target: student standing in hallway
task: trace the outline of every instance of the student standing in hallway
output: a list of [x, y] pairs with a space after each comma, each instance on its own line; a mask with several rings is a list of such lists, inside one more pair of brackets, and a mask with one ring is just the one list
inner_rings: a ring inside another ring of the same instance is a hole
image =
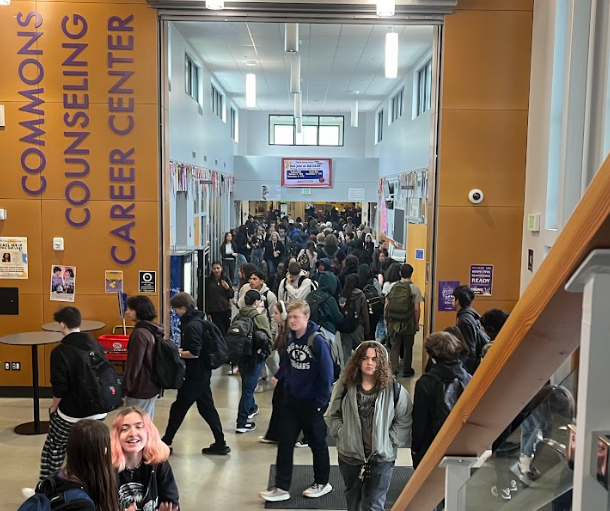
[[328, 406], [334, 377], [333, 363], [328, 343], [319, 332], [319, 326], [309, 321], [310, 311], [308, 303], [298, 300], [288, 306], [288, 321], [291, 332], [285, 354], [282, 361], [285, 398], [282, 422], [282, 432], [277, 454], [275, 486], [268, 490], [259, 493], [260, 497], [269, 502], [289, 500], [292, 479], [294, 446], [301, 431], [305, 433], [313, 455], [314, 467], [314, 484], [303, 492], [303, 496], [311, 498], [321, 497], [333, 490], [329, 483], [330, 465], [328, 446], [326, 441], [327, 429], [323, 415]]
[[233, 282], [234, 282], [236, 271], [237, 246], [233, 241], [233, 235], [228, 231], [225, 235], [224, 240], [220, 247], [220, 253], [224, 274]]
[[234, 294], [230, 277], [223, 272], [222, 264], [218, 261], [212, 262], [212, 273], [206, 278], [205, 291], [205, 311], [210, 320], [216, 325], [224, 336], [228, 330], [231, 320], [231, 300]]
[[182, 386], [178, 391], [176, 401], [172, 404], [167, 427], [163, 440], [171, 449], [172, 442], [186, 415], [191, 406], [196, 402], [199, 413], [209, 426], [214, 436], [215, 442], [207, 448], [202, 448], [202, 454], [227, 455], [231, 450], [226, 444], [219, 415], [215, 407], [210, 385], [211, 371], [202, 355], [204, 337], [203, 313], [195, 309], [195, 301], [191, 295], [181, 291], [171, 299], [170, 304], [181, 320], [181, 345], [180, 356], [186, 361], [186, 369], [185, 380]]

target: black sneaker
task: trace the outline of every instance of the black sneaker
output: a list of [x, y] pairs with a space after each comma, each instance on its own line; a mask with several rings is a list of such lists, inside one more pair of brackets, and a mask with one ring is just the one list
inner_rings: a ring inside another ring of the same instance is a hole
[[165, 443], [169, 448], [170, 452], [170, 455], [174, 454], [173, 453], [173, 449], [171, 445], [171, 443], [169, 443], [163, 438], [160, 440]]
[[247, 422], [245, 425], [236, 427], [236, 433], [241, 434], [247, 433], [255, 430], [257, 425], [253, 422]]
[[207, 448], [203, 448], [201, 452], [205, 455], [228, 455], [231, 451], [230, 447], [225, 444], [218, 444], [214, 443], [216, 444], [212, 444]]
[[259, 406], [257, 405], [255, 405], [255, 409], [248, 415], [248, 420], [252, 420], [259, 412]]

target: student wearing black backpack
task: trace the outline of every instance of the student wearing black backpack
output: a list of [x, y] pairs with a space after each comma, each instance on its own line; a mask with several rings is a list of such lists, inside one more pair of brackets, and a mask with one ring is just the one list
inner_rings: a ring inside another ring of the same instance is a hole
[[418, 466], [462, 392], [471, 379], [471, 375], [464, 369], [460, 358], [463, 351], [463, 347], [459, 340], [447, 332], [437, 332], [428, 336], [423, 344], [432, 362], [432, 368], [418, 380], [415, 386], [413, 416], [413, 433], [412, 452], [414, 467]]
[[384, 301], [381, 294], [382, 288], [378, 280], [373, 274], [370, 265], [366, 264], [361, 264], [358, 269], [358, 288], [363, 291], [367, 301], [369, 320], [369, 332], [365, 336], [365, 340], [375, 340], [376, 331], [379, 321], [382, 317], [384, 308]]
[[180, 356], [186, 361], [186, 371], [184, 383], [178, 391], [176, 401], [171, 405], [168, 423], [163, 440], [171, 449], [172, 442], [186, 415], [191, 406], [196, 403], [199, 414], [206, 422], [212, 431], [215, 442], [208, 447], [201, 450], [203, 455], [224, 455], [229, 454], [231, 450], [226, 443], [219, 415], [215, 407], [210, 384], [211, 378], [211, 371], [203, 349], [205, 340], [204, 335], [205, 329], [203, 313], [197, 310], [195, 301], [191, 295], [181, 291], [171, 298], [170, 304], [172, 308], [180, 318], [181, 338], [181, 345]]
[[[54, 319], [61, 325], [61, 331], [64, 336], [60, 344], [52, 350], [50, 362], [53, 401], [49, 411], [50, 419], [48, 435], [43, 448], [41, 458], [40, 481], [61, 469], [64, 459], [70, 430], [75, 424], [84, 419], [104, 420], [108, 412], [120, 405], [122, 398], [119, 384], [114, 370], [107, 360], [103, 350], [99, 344], [90, 334], [80, 332], [81, 314], [77, 307], [67, 306], [54, 313]], [[93, 362], [107, 367], [108, 374], [114, 375], [116, 387], [114, 389], [116, 401], [112, 407], [100, 401], [101, 395], [97, 395], [94, 386], [98, 380], [92, 369]]]
[[135, 327], [130, 336], [127, 351], [127, 358], [124, 377], [121, 384], [123, 395], [125, 399], [125, 406], [139, 407], [153, 417], [155, 404], [161, 389], [156, 384], [154, 380], [155, 366], [155, 345], [156, 339], [154, 332], [155, 329], [162, 338], [164, 331], [163, 326], [153, 322], [157, 315], [153, 302], [147, 296], [130, 296], [127, 301], [126, 316], [135, 323]]
[[463, 360], [465, 368], [470, 374], [474, 374], [480, 362], [483, 350], [490, 341], [489, 337], [483, 331], [480, 321], [481, 317], [478, 313], [471, 305], [475, 298], [474, 292], [467, 285], [457, 286], [453, 293], [454, 299], [454, 306], [457, 310], [457, 326], [460, 330], [469, 348], [469, 354]]
[[352, 352], [365, 338], [369, 331], [369, 322], [368, 307], [365, 295], [358, 287], [358, 276], [354, 274], [349, 274], [346, 279], [344, 288], [339, 303], [340, 308], [344, 315], [344, 320], [336, 326], [341, 333], [341, 342], [343, 354], [343, 367], [346, 367]]
[[338, 459], [340, 471], [346, 487], [345, 494], [348, 511], [372, 511], [383, 510], [392, 475], [398, 447], [409, 447], [411, 443], [412, 412], [413, 408], [409, 394], [394, 378], [385, 348], [377, 341], [366, 341], [358, 346], [345, 368], [342, 378], [335, 386], [326, 420], [331, 435], [337, 438]]

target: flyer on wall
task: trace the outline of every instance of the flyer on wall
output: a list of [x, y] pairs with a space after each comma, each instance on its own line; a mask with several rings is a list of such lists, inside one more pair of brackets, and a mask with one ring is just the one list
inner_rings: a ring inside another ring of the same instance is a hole
[[50, 297], [51, 301], [74, 302], [75, 298], [76, 266], [52, 265], [51, 270], [51, 292]]
[[27, 237], [0, 237], [0, 252], [1, 256], [0, 263], [0, 278], [5, 279], [28, 279], [28, 268], [27, 241]]
[[105, 272], [105, 292], [110, 293], [123, 292], [123, 271], [107, 270]]

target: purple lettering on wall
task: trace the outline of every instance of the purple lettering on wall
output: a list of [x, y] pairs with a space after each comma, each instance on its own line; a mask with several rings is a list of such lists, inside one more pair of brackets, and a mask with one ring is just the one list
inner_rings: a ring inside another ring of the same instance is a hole
[[42, 26], [43, 18], [40, 13], [34, 11], [26, 14], [19, 12], [16, 18], [17, 24], [22, 28], [31, 29], [27, 31], [17, 30], [17, 36], [24, 39], [24, 43], [17, 53], [26, 57], [18, 65], [18, 75], [24, 86], [31, 86], [19, 91], [20, 95], [28, 99], [29, 103], [23, 106], [18, 110], [33, 116], [20, 122], [20, 125], [28, 131], [19, 139], [25, 146], [21, 154], [21, 168], [26, 174], [22, 176], [21, 183], [23, 191], [29, 195], [39, 196], [46, 190], [47, 184], [46, 178], [42, 174], [46, 166], [46, 158], [42, 149], [45, 145], [44, 135], [45, 113], [43, 109], [44, 103], [42, 96], [44, 92], [44, 88], [40, 86], [44, 78], [44, 67], [37, 57], [43, 55], [43, 51], [37, 47], [38, 40], [44, 35], [43, 31], [36, 30]]
[[108, 19], [107, 51], [107, 72], [112, 81], [108, 94], [108, 125], [112, 133], [120, 137], [120, 144], [109, 152], [109, 197], [113, 203], [110, 208], [110, 218], [114, 225], [109, 234], [116, 238], [116, 244], [110, 248], [110, 255], [117, 264], [126, 265], [134, 261], [137, 253], [136, 242], [132, 230], [136, 228], [136, 192], [135, 179], [137, 167], [133, 142], [129, 139], [135, 128], [135, 100], [134, 89], [130, 86], [135, 70], [133, 54], [134, 47], [133, 22], [135, 16], [131, 15], [124, 18], [113, 16]]
[[65, 50], [65, 58], [62, 63], [62, 73], [64, 77], [63, 90], [63, 107], [65, 111], [63, 118], [65, 127], [64, 136], [66, 143], [66, 147], [64, 151], [64, 174], [68, 181], [65, 190], [65, 197], [69, 205], [65, 211], [65, 218], [70, 225], [76, 228], [84, 227], [89, 223], [91, 216], [90, 210], [87, 206], [91, 196], [91, 192], [85, 179], [90, 173], [90, 150], [87, 143], [90, 132], [86, 129], [89, 125], [89, 78], [88, 63], [89, 43], [84, 39], [88, 33], [88, 21], [78, 13], [71, 16], [64, 16], [61, 22], [62, 33], [71, 41], [62, 43], [62, 50]]

